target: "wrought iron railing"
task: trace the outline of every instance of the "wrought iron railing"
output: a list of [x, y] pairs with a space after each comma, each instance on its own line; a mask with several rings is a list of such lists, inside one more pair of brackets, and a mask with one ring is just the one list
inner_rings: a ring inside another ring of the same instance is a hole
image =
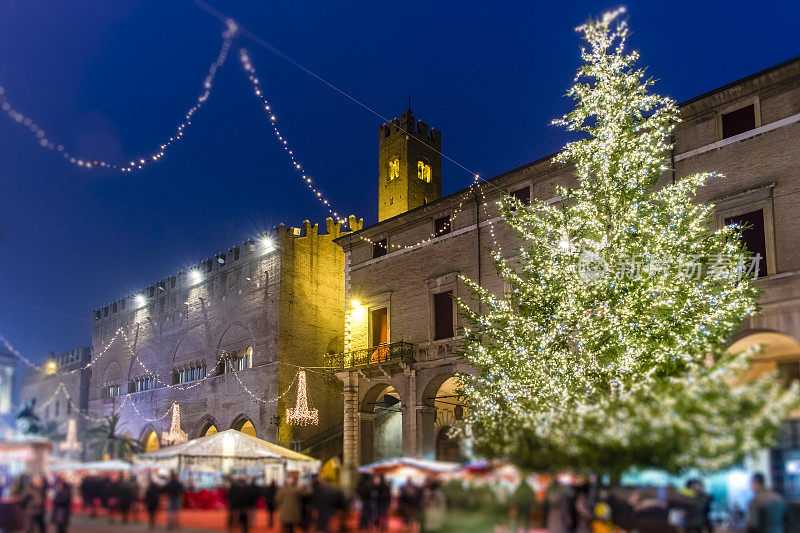
[[335, 354], [330, 354], [325, 356], [325, 366], [332, 370], [342, 370], [346, 368], [352, 368], [394, 362], [400, 362], [409, 364], [413, 362], [414, 350], [414, 344], [401, 341], [399, 342], [381, 344], [374, 347]]

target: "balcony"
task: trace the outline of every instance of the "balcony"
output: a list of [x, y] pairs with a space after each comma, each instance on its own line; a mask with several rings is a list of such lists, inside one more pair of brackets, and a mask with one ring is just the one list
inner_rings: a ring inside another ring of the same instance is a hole
[[375, 374], [380, 373], [387, 375], [401, 371], [404, 366], [414, 362], [414, 344], [402, 341], [391, 343], [381, 344], [374, 347], [335, 354], [325, 355], [325, 365], [330, 371], [355, 370], [362, 373]]

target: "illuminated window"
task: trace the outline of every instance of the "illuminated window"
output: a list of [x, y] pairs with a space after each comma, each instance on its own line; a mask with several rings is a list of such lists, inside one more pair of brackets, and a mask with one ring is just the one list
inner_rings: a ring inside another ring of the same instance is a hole
[[427, 183], [431, 183], [431, 169], [430, 165], [425, 162], [421, 160], [418, 163], [418, 178], [423, 181]]
[[399, 178], [400, 173], [399, 160], [398, 158], [393, 158], [395, 159], [390, 160], [388, 164], [389, 165], [388, 174], [388, 180], [390, 181], [394, 179]]

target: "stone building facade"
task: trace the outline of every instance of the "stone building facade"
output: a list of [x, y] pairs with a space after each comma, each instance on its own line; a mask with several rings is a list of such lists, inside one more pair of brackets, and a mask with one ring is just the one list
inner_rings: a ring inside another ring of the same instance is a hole
[[21, 405], [33, 398], [36, 402], [36, 413], [45, 425], [50, 427], [59, 435], [66, 435], [68, 420], [74, 419], [78, 433], [87, 427], [86, 415], [88, 411], [89, 386], [92, 372], [90, 365], [92, 358], [92, 347], [79, 347], [67, 352], [57, 355], [51, 352], [41, 370], [29, 369], [21, 378], [20, 401]]
[[[569, 169], [552, 163], [551, 155], [494, 177], [479, 186], [434, 199], [335, 240], [345, 251], [346, 352], [328, 359], [344, 387], [344, 462], [346, 470], [394, 454], [451, 460], [469, 453], [464, 444], [451, 441], [445, 430], [464, 415], [452, 388], [455, 373], [469, 371], [456, 354], [461, 321], [450, 298], [469, 296], [457, 276], [464, 275], [497, 294], [504, 290], [489, 253], [496, 249], [509, 258], [519, 244], [499, 218], [495, 201], [505, 194], [557, 202], [552, 183], [577, 185]], [[745, 222], [752, 227], [743, 235], [749, 249], [767, 259], [757, 284], [764, 290], [761, 315], [746, 323], [731, 349], [761, 344], [765, 348], [749, 372], [754, 375], [776, 368], [790, 377], [800, 377], [800, 209], [800, 57], [681, 103], [682, 122], [675, 131], [675, 147], [671, 154], [674, 169], [663, 180], [679, 179], [697, 171], [717, 171], [727, 176], [700, 190], [699, 199], [716, 203], [717, 223]], [[800, 421], [788, 421], [779, 445], [764, 462], [779, 490], [800, 485], [800, 441]], [[419, 179], [414, 172], [404, 171], [387, 181], [388, 164], [404, 147], [379, 143], [380, 191]], [[419, 131], [420, 125], [409, 112], [399, 122], [410, 132]]]
[[[332, 240], [342, 235], [339, 224], [328, 218], [325, 234], [306, 220], [301, 228], [281, 226], [260, 238], [249, 240], [130, 296], [115, 301], [95, 311], [92, 332], [95, 359], [89, 393], [89, 412], [95, 417], [119, 411], [123, 429], [149, 449], [158, 448], [160, 435], [170, 427], [169, 407], [176, 401], [180, 407], [182, 429], [192, 438], [232, 428], [327, 458], [338, 452], [339, 441], [327, 437], [341, 435], [342, 395], [336, 381], [318, 372], [308, 372], [309, 404], [319, 410], [319, 425], [299, 427], [286, 424], [286, 409], [294, 404], [297, 389], [295, 377], [301, 366], [321, 366], [323, 353], [341, 351], [344, 322], [344, 254]], [[361, 223], [351, 216], [350, 227], [359, 228]]]

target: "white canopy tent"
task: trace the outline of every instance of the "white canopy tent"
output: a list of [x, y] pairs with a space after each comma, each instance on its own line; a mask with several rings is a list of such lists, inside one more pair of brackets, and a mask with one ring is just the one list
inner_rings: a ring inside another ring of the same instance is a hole
[[249, 475], [263, 475], [265, 481], [274, 480], [282, 484], [287, 472], [298, 472], [300, 476], [309, 476], [319, 472], [320, 464], [318, 460], [267, 441], [231, 429], [219, 433], [191, 440], [185, 443], [164, 448], [136, 456], [133, 461], [137, 469], [156, 468], [166, 469], [208, 478], [217, 478], [223, 475], [237, 472]]

